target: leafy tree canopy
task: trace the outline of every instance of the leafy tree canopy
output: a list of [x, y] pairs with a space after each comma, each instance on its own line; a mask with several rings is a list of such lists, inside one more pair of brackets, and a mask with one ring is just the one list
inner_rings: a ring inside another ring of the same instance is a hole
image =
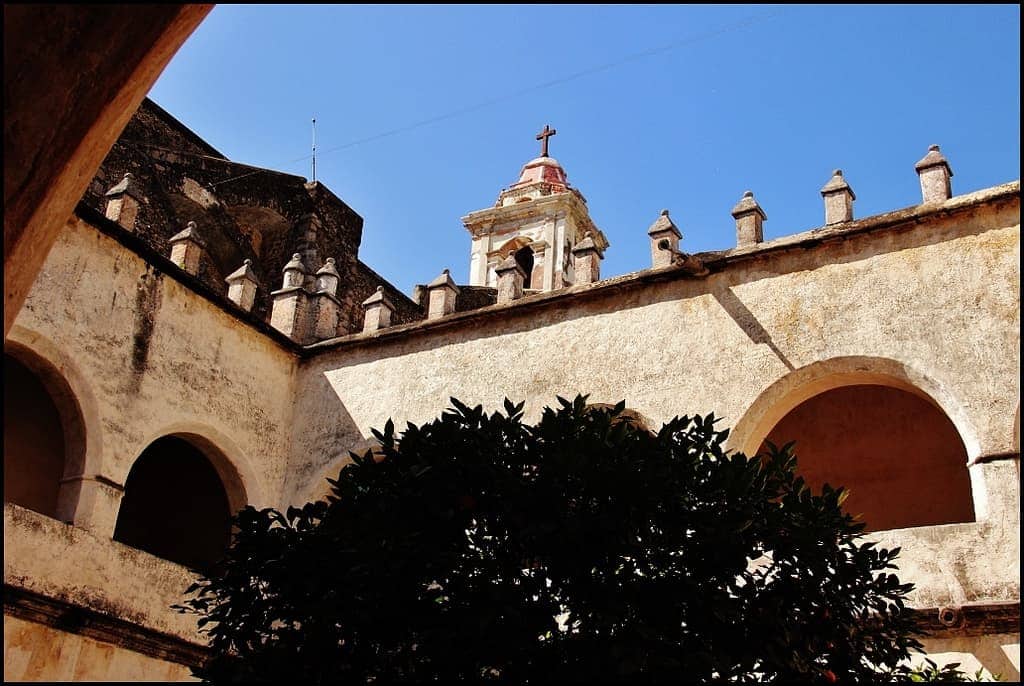
[[281, 512], [246, 508], [236, 516], [237, 531], [221, 572], [194, 585], [181, 611], [195, 612], [211, 640], [214, 657], [197, 675], [213, 681], [334, 682], [449, 681], [525, 683], [591, 683], [653, 681], [867, 681], [909, 675], [897, 665], [919, 646], [903, 604], [910, 588], [891, 573], [897, 553], [857, 540], [865, 526], [840, 509], [845, 491], [827, 486], [815, 495], [796, 474], [790, 445], [753, 459], [723, 449], [728, 432], [716, 430], [714, 415], [674, 418], [654, 434], [623, 413], [625, 404], [595, 410], [579, 397], [545, 410], [536, 426], [523, 423], [522, 403], [491, 414], [456, 401], [438, 419], [396, 435], [391, 421], [376, 436], [382, 448], [354, 458], [341, 472], [328, 499]]

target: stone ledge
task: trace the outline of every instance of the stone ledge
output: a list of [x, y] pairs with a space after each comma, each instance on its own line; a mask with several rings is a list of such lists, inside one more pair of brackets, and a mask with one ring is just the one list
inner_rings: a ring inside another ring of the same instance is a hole
[[51, 627], [59, 631], [76, 634], [107, 643], [151, 657], [192, 667], [202, 666], [210, 655], [210, 648], [104, 614], [93, 609], [33, 592], [5, 583], [3, 589], [3, 611], [5, 615]]
[[176, 612], [170, 606], [183, 602], [185, 589], [197, 579], [197, 574], [182, 566], [113, 540], [98, 536], [82, 528], [67, 524], [13, 504], [4, 503], [4, 574], [5, 596], [8, 589], [17, 589], [23, 593], [47, 598], [64, 605], [90, 609], [94, 613], [105, 616], [116, 625], [130, 625], [155, 634], [171, 636], [185, 643], [195, 644], [203, 641], [194, 617]]
[[991, 634], [1014, 634], [1020, 632], [1020, 601], [1007, 601], [1005, 602], [974, 602], [956, 606], [907, 609], [919, 628], [925, 632], [927, 638], [949, 638], [967, 636], [979, 636]]

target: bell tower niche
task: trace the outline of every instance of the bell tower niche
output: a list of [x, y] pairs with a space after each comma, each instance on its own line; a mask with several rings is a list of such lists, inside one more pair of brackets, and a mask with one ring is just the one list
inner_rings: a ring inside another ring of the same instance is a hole
[[548, 155], [549, 139], [557, 133], [547, 125], [536, 137], [541, 143], [541, 154], [524, 165], [516, 182], [501, 191], [493, 207], [468, 214], [461, 219], [472, 238], [470, 274], [470, 285], [497, 287], [496, 267], [510, 255], [525, 272], [524, 289], [528, 291], [548, 291], [573, 285], [575, 281], [573, 270], [572, 250], [588, 233], [601, 252], [609, 245], [602, 231], [591, 221], [584, 196], [568, 183], [566, 173], [558, 161]]

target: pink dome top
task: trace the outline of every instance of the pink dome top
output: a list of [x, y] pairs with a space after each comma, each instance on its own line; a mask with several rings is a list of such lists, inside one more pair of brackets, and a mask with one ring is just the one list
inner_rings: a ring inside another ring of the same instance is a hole
[[523, 167], [517, 182], [513, 184], [512, 189], [528, 184], [541, 182], [550, 184], [555, 187], [556, 192], [567, 190], [568, 186], [567, 177], [565, 172], [556, 159], [549, 157], [538, 157], [526, 163]]

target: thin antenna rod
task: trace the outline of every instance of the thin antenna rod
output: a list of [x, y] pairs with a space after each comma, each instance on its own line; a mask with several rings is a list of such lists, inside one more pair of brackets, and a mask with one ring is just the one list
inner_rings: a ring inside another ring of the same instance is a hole
[[312, 180], [315, 184], [316, 180], [316, 130], [315, 126], [316, 122], [315, 116], [312, 120]]

